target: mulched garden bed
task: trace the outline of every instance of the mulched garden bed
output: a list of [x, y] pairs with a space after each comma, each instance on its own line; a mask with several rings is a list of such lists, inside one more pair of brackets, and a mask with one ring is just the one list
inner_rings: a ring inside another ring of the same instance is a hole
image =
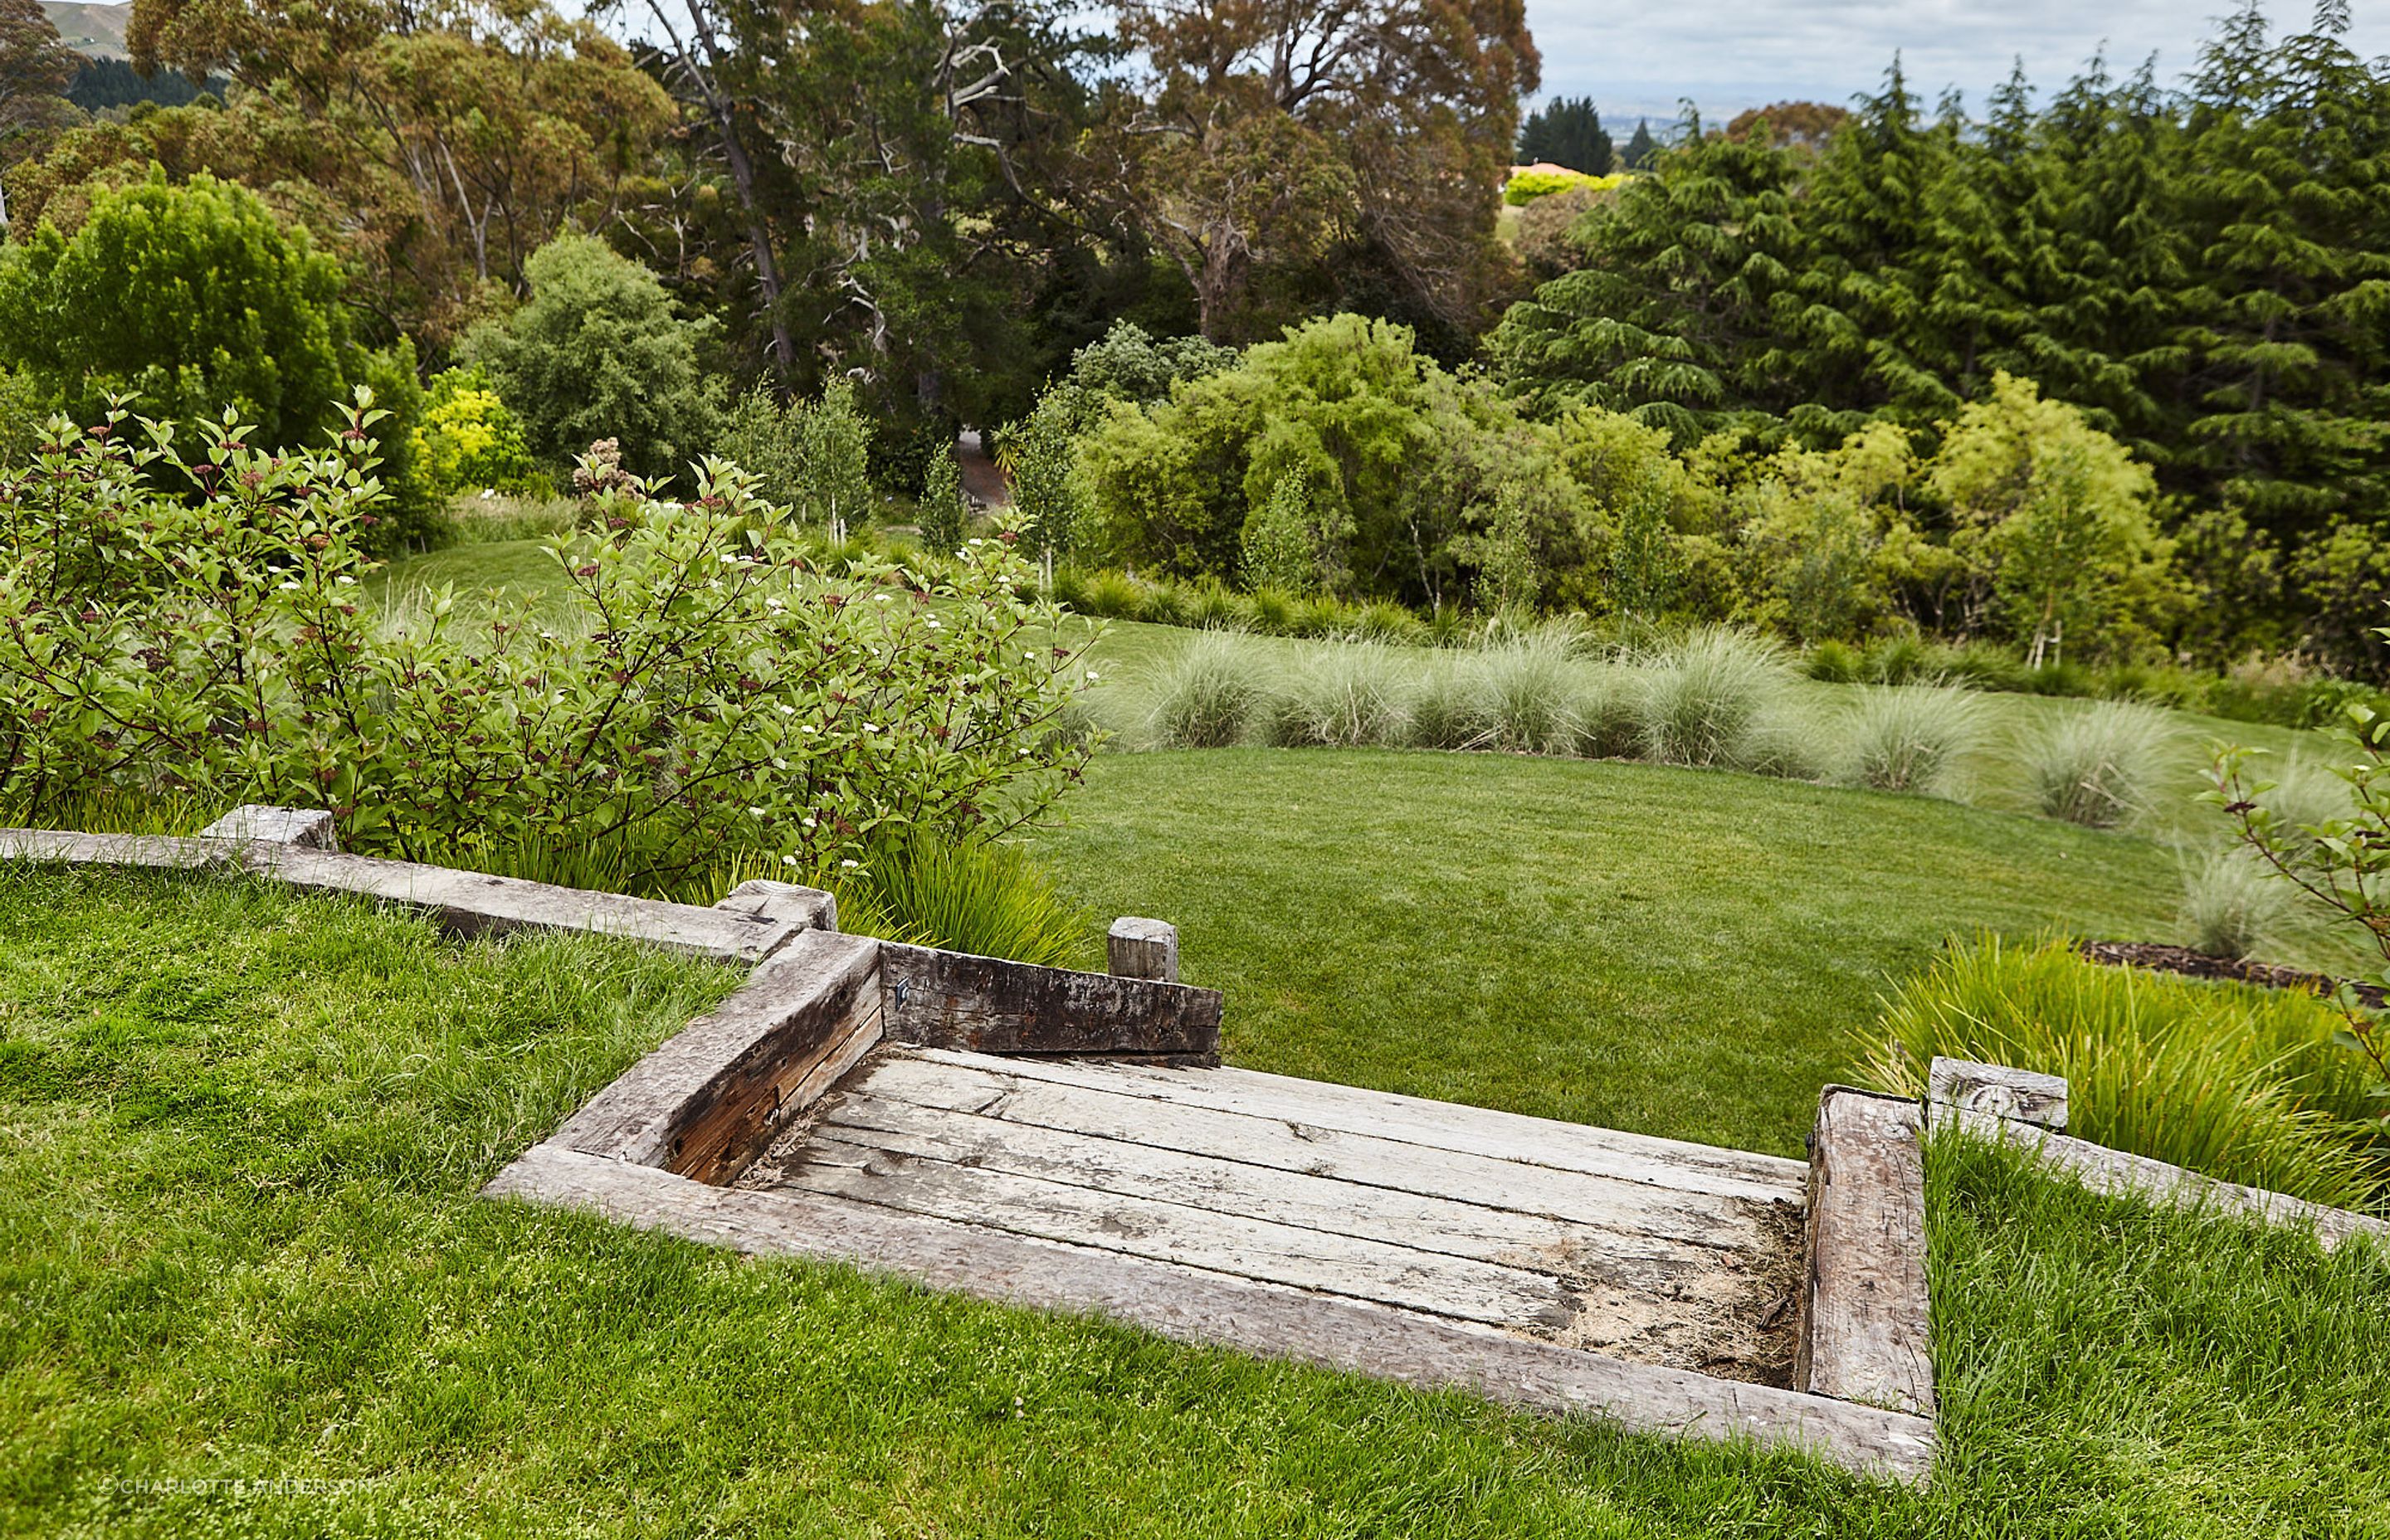
[[[2326, 975], [2288, 968], [2204, 954], [2185, 947], [2154, 943], [2079, 942], [2078, 951], [2091, 961], [2113, 966], [2137, 967], [2202, 979], [2242, 982], [2272, 988], [2299, 989], [2328, 996], [2336, 991], [2342, 982]], [[2361, 1001], [2377, 1009], [2390, 1003], [2390, 995], [2378, 986], [2361, 983], [2355, 985]]]

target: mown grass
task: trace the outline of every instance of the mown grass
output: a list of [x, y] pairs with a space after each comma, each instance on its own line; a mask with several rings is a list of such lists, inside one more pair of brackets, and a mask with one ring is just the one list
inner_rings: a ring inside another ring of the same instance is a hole
[[[472, 1195], [510, 1153], [733, 982], [725, 971], [586, 939], [457, 945], [362, 905], [218, 880], [11, 872], [0, 877], [0, 1532], [29, 1534], [1407, 1535], [2321, 1535], [2379, 1533], [2390, 1417], [2390, 1280], [2380, 1260], [2088, 1199], [1981, 1156], [1935, 1154], [1930, 1172], [1945, 1474], [1924, 1494], [1864, 1483], [1800, 1457], [1668, 1444], [1064, 1320], [931, 1295], [836, 1268], [763, 1262]], [[1504, 1037], [1478, 1033], [1479, 1099], [1499, 1100]]]
[[1058, 827], [1033, 847], [1064, 890], [1103, 915], [1150, 915], [1179, 925], [1187, 977], [1229, 992], [1228, 1053], [1255, 1068], [1797, 1156], [1822, 1082], [1848, 1076], [1851, 1031], [1874, 1020], [1882, 992], [1927, 964], [1947, 937], [1984, 930], [2168, 939], [2174, 934], [2172, 856], [2152, 841], [1908, 796], [1852, 791], [1728, 773], [1597, 762], [1416, 751], [1234, 749], [1099, 757]]

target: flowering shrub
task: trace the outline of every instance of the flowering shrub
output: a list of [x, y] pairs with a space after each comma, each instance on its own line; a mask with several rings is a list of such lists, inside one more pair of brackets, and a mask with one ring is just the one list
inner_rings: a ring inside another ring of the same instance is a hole
[[[934, 579], [886, 563], [822, 571], [803, 553], [784, 511], [758, 501], [744, 472], [717, 460], [700, 467], [689, 503], [653, 502], [551, 547], [571, 578], [572, 614], [545, 622], [455, 605], [444, 590], [410, 615], [385, 619], [360, 610], [358, 536], [379, 502], [368, 396], [333, 444], [315, 453], [268, 453], [227, 417], [186, 461], [166, 430], [116, 415], [91, 435], [58, 420], [27, 469], [0, 476], [0, 807], [13, 820], [67, 819], [95, 796], [181, 794], [221, 804], [257, 800], [331, 808], [350, 850], [505, 868], [534, 852], [579, 852], [625, 891], [670, 893], [701, 888], [733, 867], [825, 872], [895, 839], [996, 835], [1038, 815], [1081, 773], [1088, 748], [1065, 724], [1078, 655], [1052, 644], [1058, 612], [1026, 599], [1028, 571], [1004, 541], [972, 543]], [[199, 486], [196, 500], [161, 494], [162, 471]]]
[[534, 468], [520, 423], [497, 392], [485, 368], [476, 366], [448, 369], [431, 379], [419, 422], [412, 432], [418, 472], [431, 494], [443, 498], [469, 489], [525, 490], [534, 480]]

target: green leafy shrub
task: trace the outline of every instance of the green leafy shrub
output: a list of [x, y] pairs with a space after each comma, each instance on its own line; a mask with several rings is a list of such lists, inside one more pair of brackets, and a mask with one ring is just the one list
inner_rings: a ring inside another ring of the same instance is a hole
[[[501, 870], [512, 862], [581, 859], [634, 892], [704, 892], [729, 864], [765, 861], [808, 874], [892, 840], [993, 838], [1042, 813], [1079, 773], [1087, 747], [1064, 727], [1076, 655], [1050, 645], [1059, 612], [1015, 597], [1029, 575], [999, 542], [971, 546], [934, 583], [883, 562], [825, 571], [736, 468], [709, 461], [687, 504], [649, 503], [636, 520], [553, 548], [568, 584], [554, 618], [457, 607], [447, 591], [388, 626], [360, 607], [358, 534], [381, 495], [370, 474], [372, 413], [360, 409], [331, 449], [271, 455], [234, 421], [211, 428], [197, 456], [127, 442], [121, 416], [96, 436], [56, 428], [66, 446], [0, 480], [0, 721], [17, 725], [0, 766], [0, 808], [37, 822], [104, 791], [329, 807], [348, 849]], [[161, 492], [160, 472], [204, 489], [195, 501]]]
[[477, 323], [459, 341], [460, 361], [485, 366], [500, 394], [520, 417], [531, 452], [544, 465], [560, 469], [601, 437], [620, 440], [627, 468], [650, 480], [662, 478], [712, 443], [721, 408], [719, 383], [700, 366], [700, 353], [711, 338], [712, 322], [683, 322], [655, 274], [588, 236], [564, 234], [532, 254], [523, 264], [530, 298], [507, 317]]
[[422, 410], [412, 431], [418, 476], [431, 495], [443, 498], [473, 488], [508, 493], [538, 491], [537, 477], [520, 423], [497, 392], [487, 370], [477, 366], [446, 369], [430, 380]]
[[[2218, 751], [2205, 799], [2221, 806], [2242, 847], [2283, 882], [2306, 894], [2319, 915], [2342, 922], [2342, 932], [2370, 952], [2374, 968], [2367, 982], [2390, 989], [2390, 718], [2358, 704], [2349, 710], [2349, 725], [2335, 734], [2347, 751], [2329, 768], [2343, 789], [2334, 794], [2305, 776], [2280, 787], [2254, 773], [2250, 750], [2232, 746]], [[2344, 982], [2332, 1002], [2342, 1025], [2335, 1037], [2372, 1074], [2377, 1114], [2390, 1099], [2390, 1011], [2360, 994], [2354, 981]]]
[[1886, 1003], [1876, 1036], [1864, 1046], [1863, 1075], [1886, 1089], [1917, 1096], [1934, 1056], [1955, 1057], [2062, 1075], [2070, 1081], [2069, 1132], [2099, 1143], [2222, 1178], [2336, 1206], [2377, 1209], [2385, 1195], [2381, 1151], [2354, 1120], [2366, 1112], [2365, 1084], [2354, 1059], [2331, 1047], [2332, 1011], [2311, 994], [2199, 982], [2090, 963], [2060, 942], [2023, 949], [1985, 936], [1971, 946], [1952, 948]]
[[1305, 482], [1300, 474], [1291, 472], [1280, 477], [1267, 495], [1247, 517], [1242, 530], [1240, 571], [1245, 584], [1255, 588], [1272, 587], [1291, 594], [1305, 594], [1317, 587], [1318, 562], [1310, 524], [1310, 494]]
[[0, 246], [0, 366], [36, 385], [45, 409], [62, 409], [83, 422], [96, 421], [112, 397], [124, 396], [147, 415], [194, 428], [229, 403], [263, 444], [307, 444], [341, 424], [333, 404], [361, 383], [375, 390], [390, 444], [379, 470], [388, 494], [364, 541], [367, 549], [383, 553], [430, 534], [437, 510], [414, 470], [407, 433], [419, 395], [411, 344], [374, 353], [353, 339], [340, 262], [316, 247], [305, 226], [286, 225], [255, 192], [201, 173], [178, 185], [155, 169], [147, 180], [99, 192], [71, 237], [45, 224]]
[[949, 555], [960, 548], [967, 530], [968, 517], [960, 474], [951, 442], [934, 450], [924, 470], [917, 522], [923, 548], [937, 555]]
[[2022, 753], [2027, 786], [2036, 808], [2044, 815], [2098, 829], [2123, 826], [2148, 806], [2175, 735], [2162, 712], [2132, 702], [2102, 701], [2053, 721], [2025, 742]]
[[1660, 763], [1705, 767], [1753, 767], [1771, 756], [1770, 722], [1785, 710], [1794, 676], [1780, 649], [1760, 637], [1725, 628], [1700, 628], [1661, 647], [1638, 661], [1638, 713], [1644, 755]]
[[1878, 790], [1941, 795], [1950, 794], [1961, 762], [1981, 743], [1984, 712], [1980, 702], [1966, 692], [1947, 686], [1863, 688], [1845, 720], [1842, 738], [1847, 760], [1846, 779]]

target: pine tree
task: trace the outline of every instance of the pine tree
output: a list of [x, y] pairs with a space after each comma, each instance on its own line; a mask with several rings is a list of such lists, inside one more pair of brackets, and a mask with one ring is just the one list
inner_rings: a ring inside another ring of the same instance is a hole
[[1522, 164], [1548, 161], [1592, 175], [1609, 175], [1615, 159], [1612, 140], [1601, 125], [1599, 112], [1591, 98], [1556, 98], [1529, 115], [1522, 123], [1516, 152]]
[[1625, 169], [1636, 171], [1648, 171], [1658, 147], [1649, 129], [1647, 119], [1639, 121], [1636, 131], [1629, 140], [1621, 158]]

